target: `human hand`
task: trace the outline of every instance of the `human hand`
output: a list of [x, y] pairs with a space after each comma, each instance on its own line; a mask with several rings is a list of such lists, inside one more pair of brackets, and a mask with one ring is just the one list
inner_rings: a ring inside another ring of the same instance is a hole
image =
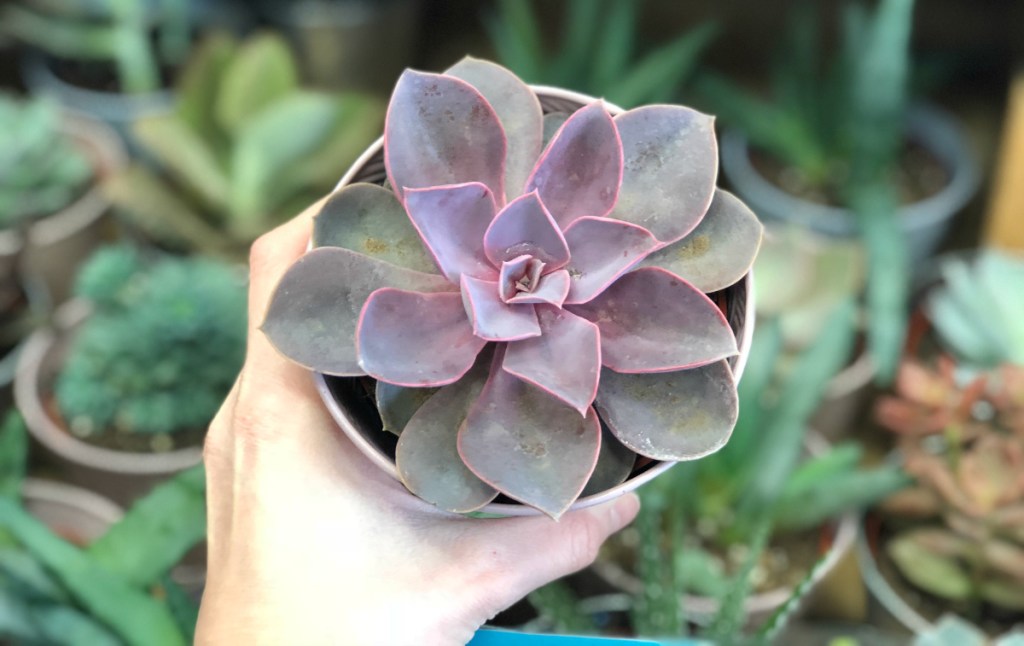
[[258, 330], [274, 287], [287, 268], [305, 251], [319, 203], [256, 242], [251, 256], [248, 348], [244, 368], [209, 429], [205, 449], [208, 490], [208, 576], [196, 636], [196, 644], [448, 645], [466, 643], [481, 624], [537, 587], [588, 565], [605, 539], [634, 519], [640, 503], [632, 493], [606, 505], [567, 513], [557, 523], [544, 516], [496, 519], [473, 519], [442, 512], [415, 497], [370, 462], [341, 434], [321, 403], [309, 373], [280, 356]]

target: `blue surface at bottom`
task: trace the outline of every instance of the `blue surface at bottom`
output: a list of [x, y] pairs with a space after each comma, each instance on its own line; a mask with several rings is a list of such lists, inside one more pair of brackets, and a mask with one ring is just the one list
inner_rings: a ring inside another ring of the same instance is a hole
[[670, 644], [674, 646], [697, 646], [701, 642], [686, 640], [654, 641], [647, 639], [628, 639], [580, 636], [547, 635], [488, 629], [480, 629], [467, 646], [666, 646]]

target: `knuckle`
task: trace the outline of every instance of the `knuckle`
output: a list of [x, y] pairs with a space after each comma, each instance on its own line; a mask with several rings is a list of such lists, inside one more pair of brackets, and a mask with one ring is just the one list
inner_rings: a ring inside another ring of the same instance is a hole
[[598, 522], [588, 514], [582, 514], [568, 521], [572, 524], [568, 529], [569, 539], [567, 543], [568, 552], [567, 557], [568, 564], [573, 571], [582, 569], [594, 562], [604, 541], [605, 537]]
[[273, 241], [270, 233], [262, 235], [254, 241], [250, 248], [249, 261], [250, 271], [255, 272], [267, 266], [273, 254]]

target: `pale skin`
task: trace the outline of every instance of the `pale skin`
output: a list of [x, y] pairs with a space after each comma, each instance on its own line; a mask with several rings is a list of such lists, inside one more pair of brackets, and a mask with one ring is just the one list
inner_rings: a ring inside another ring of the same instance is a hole
[[309, 372], [281, 357], [258, 329], [273, 289], [290, 264], [306, 250], [317, 205], [255, 242], [250, 261], [249, 326], [247, 356], [242, 372], [211, 425], [204, 450], [208, 485], [208, 578], [197, 629], [196, 644], [302, 644], [446, 646], [466, 643], [484, 622], [537, 587], [591, 564], [602, 542], [634, 519], [640, 504], [632, 493], [604, 505], [567, 513], [557, 523], [544, 516], [498, 519], [471, 519], [443, 513], [409, 494], [402, 485], [373, 465], [339, 432], [316, 393]]

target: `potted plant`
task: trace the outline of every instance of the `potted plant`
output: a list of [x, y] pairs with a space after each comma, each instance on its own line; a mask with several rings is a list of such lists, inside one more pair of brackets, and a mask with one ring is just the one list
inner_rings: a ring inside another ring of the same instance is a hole
[[597, 0], [554, 5], [565, 8], [558, 51], [551, 52], [542, 44], [542, 19], [538, 17], [530, 0], [502, 0], [497, 3], [497, 11], [486, 23], [492, 44], [501, 63], [528, 82], [553, 87], [573, 87], [582, 92], [605, 97], [616, 104], [627, 108], [650, 103], [665, 103], [677, 100], [680, 87], [689, 81], [702, 55], [717, 31], [713, 23], [705, 23], [642, 56], [636, 56], [638, 11], [644, 3], [634, 0]]
[[996, 635], [1018, 620], [1024, 604], [1024, 538], [1020, 516], [1024, 506], [1024, 346], [1020, 314], [1024, 309], [1024, 298], [1017, 286], [1024, 277], [1024, 262], [987, 250], [971, 262], [954, 256], [942, 264], [942, 282], [927, 293], [923, 306], [934, 333], [922, 337], [902, 364], [893, 395], [879, 401], [876, 411], [880, 423], [896, 434], [898, 461], [915, 482], [915, 486], [886, 500], [879, 508], [880, 522], [869, 527], [871, 543], [862, 544], [865, 580], [875, 595], [903, 624], [918, 632], [928, 629], [941, 613], [951, 610]]
[[239, 371], [244, 353], [246, 309], [243, 279], [235, 269], [209, 260], [166, 258], [146, 259], [128, 246], [100, 250], [78, 276], [77, 296], [56, 313], [54, 330], [41, 329], [28, 340], [19, 361], [14, 394], [33, 436], [68, 480], [85, 483], [119, 501], [131, 501], [157, 480], [198, 463], [205, 430]]
[[800, 6], [774, 72], [775, 103], [764, 102], [710, 72], [694, 80], [695, 91], [731, 130], [722, 135], [722, 167], [732, 186], [763, 218], [791, 222], [829, 236], [860, 239], [868, 255], [867, 293], [869, 350], [883, 382], [892, 378], [902, 346], [911, 269], [936, 248], [953, 217], [974, 193], [980, 173], [957, 122], [933, 108], [913, 105], [908, 100], [909, 46], [912, 23], [913, 0], [883, 0], [872, 13], [859, 3], [847, 7], [835, 58], [827, 63], [819, 47], [816, 18], [809, 3]]
[[[274, 293], [261, 330], [285, 356], [314, 371], [325, 403], [340, 426], [368, 456], [422, 498], [448, 511], [562, 515], [569, 507], [596, 503], [646, 482], [678, 460], [697, 459], [725, 444], [736, 418], [735, 374], [740, 373], [750, 334], [748, 272], [761, 239], [761, 224], [737, 198], [714, 187], [716, 150], [711, 117], [681, 106], [652, 106], [626, 112], [566, 91], [528, 87], [499, 65], [468, 57], [441, 75], [406, 70], [392, 95], [383, 138], [365, 152], [315, 218], [311, 250], [289, 269]], [[542, 151], [545, 119], [560, 124]], [[576, 501], [586, 486], [595, 493]]]
[[60, 112], [54, 104], [44, 100], [21, 100], [9, 95], [0, 95], [0, 127], [3, 131], [4, 149], [0, 156], [0, 278], [5, 296], [4, 311], [13, 311], [15, 301], [22, 301], [17, 284], [19, 279], [51, 302], [60, 303], [68, 296], [70, 289], [68, 277], [103, 238], [103, 216], [109, 212], [109, 203], [100, 192], [97, 184], [124, 164], [124, 153], [116, 136], [101, 124], [85, 117]]
[[827, 388], [828, 380], [842, 365], [852, 344], [853, 302], [848, 300], [833, 313], [821, 334], [784, 374], [780, 370], [782, 335], [778, 319], [761, 325], [755, 339], [745, 378], [740, 387], [740, 417], [729, 443], [721, 451], [700, 461], [683, 464], [639, 493], [643, 501], [637, 523], [612, 539], [592, 568], [601, 578], [629, 596], [630, 628], [637, 636], [685, 636], [688, 622], [711, 627], [708, 637], [722, 643], [735, 643], [725, 638], [744, 626], [757, 627], [788, 605], [796, 590], [805, 598], [832, 569], [853, 543], [857, 525], [856, 510], [907, 484], [896, 467], [860, 468], [861, 450], [854, 443], [832, 447], [806, 424]]
[[[865, 271], [863, 249], [854, 241], [833, 241], [801, 227], [777, 223], [766, 225], [766, 235], [755, 265], [755, 282], [758, 295], [757, 312], [759, 319], [779, 319], [784, 351], [779, 360], [779, 371], [790, 370], [798, 353], [820, 336], [836, 306], [847, 300], [855, 299], [862, 289]], [[842, 370], [832, 377], [817, 409], [810, 419], [810, 426], [832, 441], [845, 436], [868, 398], [875, 368], [859, 334], [851, 355]], [[863, 324], [859, 313], [851, 322], [859, 332]]]
[[5, 611], [0, 618], [0, 638], [18, 643], [182, 645], [192, 637], [198, 607], [166, 574], [187, 549], [200, 540], [205, 532], [204, 475], [201, 468], [193, 469], [160, 486], [124, 515], [116, 505], [89, 491], [61, 483], [23, 478], [26, 443], [22, 424], [13, 413], [0, 430], [5, 468], [0, 474], [0, 595]]
[[258, 34], [240, 43], [229, 34], [215, 33], [204, 39], [180, 75], [174, 111], [142, 118], [132, 124], [133, 136], [152, 163], [137, 162], [107, 181], [105, 191], [137, 230], [162, 247], [244, 259], [253, 240], [328, 191], [340, 175], [372, 140], [384, 115], [378, 100], [354, 93], [330, 94], [301, 89], [295, 61], [284, 40], [271, 34]]

